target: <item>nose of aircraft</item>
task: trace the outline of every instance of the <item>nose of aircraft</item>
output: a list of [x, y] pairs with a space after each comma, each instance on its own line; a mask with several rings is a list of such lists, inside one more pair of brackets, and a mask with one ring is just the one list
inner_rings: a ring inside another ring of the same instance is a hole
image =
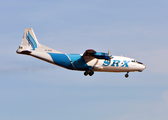
[[143, 70], [146, 69], [146, 65], [144, 63], [143, 66]]
[[142, 64], [139, 66], [139, 72], [142, 72], [145, 68], [146, 70], [146, 65]]
[[146, 65], [142, 64], [140, 68], [139, 72], [142, 72], [145, 68], [146, 70]]

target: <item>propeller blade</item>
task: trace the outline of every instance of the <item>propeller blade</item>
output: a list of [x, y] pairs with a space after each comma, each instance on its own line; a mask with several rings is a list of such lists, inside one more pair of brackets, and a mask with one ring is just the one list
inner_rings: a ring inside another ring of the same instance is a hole
[[110, 51], [108, 49], [108, 56], [110, 56]]
[[108, 58], [109, 56], [111, 60], [111, 53], [108, 49]]

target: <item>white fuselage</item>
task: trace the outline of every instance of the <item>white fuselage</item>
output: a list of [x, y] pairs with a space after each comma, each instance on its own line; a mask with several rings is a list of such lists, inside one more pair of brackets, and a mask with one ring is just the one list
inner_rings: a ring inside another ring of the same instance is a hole
[[[143, 71], [146, 67], [144, 64], [136, 62], [134, 59], [126, 57], [120, 56], [113, 56], [112, 59], [108, 60], [93, 58], [91, 58], [91, 61], [89, 57], [88, 60], [86, 56], [86, 58], [82, 58], [82, 54], [71, 54], [55, 53], [51, 53], [54, 55], [50, 55], [52, 54], [48, 52], [32, 51], [29, 55], [30, 55], [37, 58], [51, 63], [68, 69], [74, 70], [78, 70], [83, 71], [87, 70], [87, 66], [89, 71], [89, 66], [91, 67], [93, 71], [106, 72], [124, 72]], [[64, 57], [60, 59], [60, 55], [64, 56]], [[19, 53], [19, 49], [17, 52]], [[71, 66], [73, 67], [68, 67]], [[66, 65], [67, 64], [69, 65]]]

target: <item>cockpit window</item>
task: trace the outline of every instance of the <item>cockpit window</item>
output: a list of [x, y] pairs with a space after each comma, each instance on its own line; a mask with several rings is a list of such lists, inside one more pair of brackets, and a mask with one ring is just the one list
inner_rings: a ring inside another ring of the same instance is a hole
[[131, 62], [136, 62], [136, 60], [132, 60]]
[[136, 61], [138, 62], [137, 63], [142, 64], [144, 63], [140, 62]]
[[130, 61], [133, 62], [135, 62], [140, 64], [144, 64], [141, 62], [139, 62], [135, 60]]

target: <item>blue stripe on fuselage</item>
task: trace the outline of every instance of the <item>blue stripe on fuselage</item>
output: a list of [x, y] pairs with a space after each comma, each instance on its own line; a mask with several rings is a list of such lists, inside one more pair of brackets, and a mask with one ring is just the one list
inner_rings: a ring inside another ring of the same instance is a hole
[[54, 62], [54, 63], [58, 65], [72, 70], [76, 69], [77, 70], [89, 70], [90, 68], [86, 63], [84, 58], [79, 54], [69, 54], [65, 55], [67, 54], [53, 53], [48, 53], [52, 58]]
[[60, 66], [64, 67], [68, 69], [72, 69], [73, 71], [74, 68], [71, 63], [71, 62], [67, 56], [66, 55], [66, 54], [52, 53], [48, 53], [52, 58], [55, 64], [56, 64]]

